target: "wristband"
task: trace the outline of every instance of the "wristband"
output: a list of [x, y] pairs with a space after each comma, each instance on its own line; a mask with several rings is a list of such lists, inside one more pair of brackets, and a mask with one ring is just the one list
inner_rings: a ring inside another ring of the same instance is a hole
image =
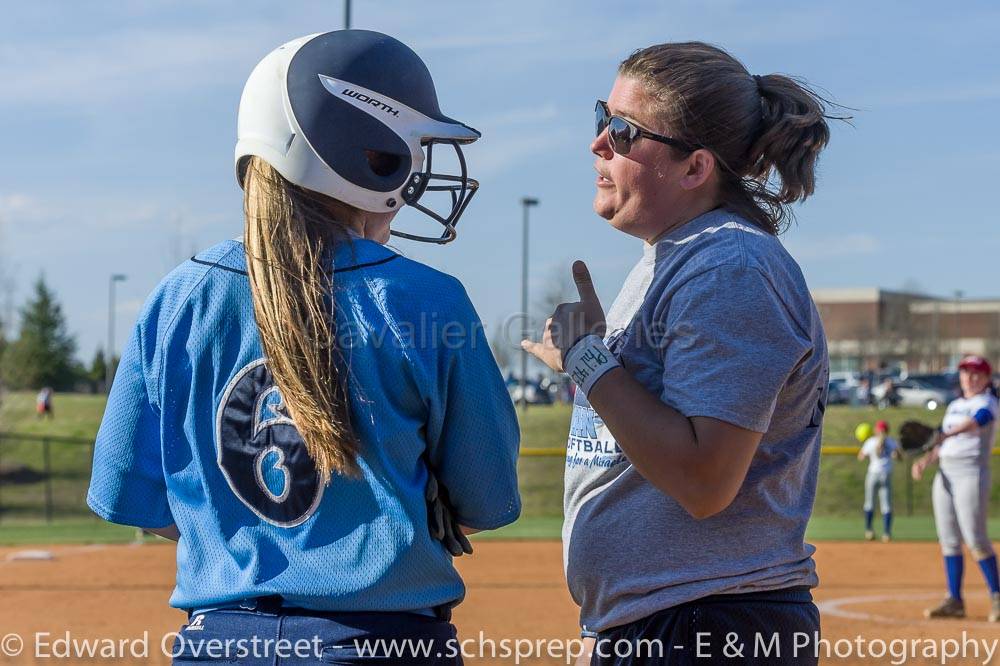
[[620, 365], [608, 349], [600, 337], [594, 334], [589, 334], [577, 341], [566, 354], [564, 362], [564, 368], [574, 382], [587, 396], [595, 383], [607, 372]]

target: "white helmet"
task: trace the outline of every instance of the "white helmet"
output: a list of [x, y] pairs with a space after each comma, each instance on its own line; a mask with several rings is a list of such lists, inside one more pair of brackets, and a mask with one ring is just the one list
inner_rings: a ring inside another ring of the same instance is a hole
[[[306, 36], [289, 42], [268, 54], [252, 71], [241, 97], [238, 120], [238, 138], [235, 152], [237, 179], [242, 188], [249, 156], [261, 157], [292, 183], [370, 212], [391, 212], [408, 203], [446, 227], [441, 237], [419, 236], [393, 231], [394, 235], [427, 242], [446, 243], [456, 238], [455, 225], [476, 191], [479, 183], [468, 177], [461, 144], [474, 142], [481, 133], [441, 113], [431, 75], [420, 57], [400, 41], [380, 33], [361, 30], [344, 30]], [[461, 172], [455, 176], [431, 172], [433, 149], [436, 144], [446, 144], [456, 151]], [[418, 203], [426, 191], [449, 191], [452, 202], [450, 214], [441, 215]]]

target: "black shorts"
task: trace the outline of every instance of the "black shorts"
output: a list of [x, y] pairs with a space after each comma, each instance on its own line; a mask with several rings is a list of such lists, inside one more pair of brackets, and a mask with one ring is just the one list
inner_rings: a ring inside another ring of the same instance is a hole
[[676, 606], [624, 625], [600, 632], [591, 664], [602, 666], [621, 666], [639, 664], [663, 664], [681, 666], [764, 664], [797, 666], [818, 664], [817, 647], [820, 629], [820, 617], [808, 588], [799, 587], [774, 591], [744, 594], [714, 595]]

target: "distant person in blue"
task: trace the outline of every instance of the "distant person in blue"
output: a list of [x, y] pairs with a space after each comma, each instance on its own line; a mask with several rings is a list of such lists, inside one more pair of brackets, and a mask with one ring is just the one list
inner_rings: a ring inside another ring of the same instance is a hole
[[[540, 341], [521, 344], [555, 370], [565, 370], [578, 386], [567, 444], [563, 539], [567, 582], [580, 610], [581, 634], [595, 640], [592, 664], [816, 664], [814, 649], [795, 649], [796, 636], [816, 637], [820, 618], [809, 589], [818, 585], [812, 546], [803, 541], [816, 490], [822, 426], [829, 383], [829, 363], [822, 323], [799, 267], [777, 238], [789, 216], [787, 205], [813, 194], [816, 162], [830, 135], [823, 101], [795, 80], [781, 74], [755, 76], [724, 50], [699, 42], [661, 44], [638, 50], [622, 62], [608, 98], [595, 103], [595, 212], [619, 231], [641, 242], [641, 255], [609, 309], [605, 312], [584, 262], [572, 265], [580, 301], [557, 306]], [[763, 636], [781, 651], [766, 658], [724, 658], [727, 638], [746, 647]], [[637, 649], [615, 650], [621, 640]]]
[[[463, 533], [497, 528], [516, 520], [520, 510], [515, 466], [520, 434], [512, 403], [469, 298], [457, 279], [403, 257], [384, 246], [391, 234], [438, 243], [454, 240], [456, 224], [479, 184], [468, 176], [461, 146], [479, 139], [480, 133], [441, 113], [429, 71], [405, 44], [380, 33], [354, 30], [304, 36], [266, 55], [250, 76], [240, 103], [235, 169], [244, 194], [245, 237], [218, 244], [181, 265], [163, 280], [147, 302], [124, 352], [97, 440], [88, 504], [99, 516], [177, 540], [177, 584], [169, 603], [190, 615], [174, 646], [176, 663], [198, 662], [208, 639], [230, 640], [228, 658], [241, 664], [272, 664], [278, 656], [260, 641], [280, 639], [312, 645], [279, 663], [355, 663], [366, 639], [433, 639], [432, 656], [406, 663], [461, 664], [449, 611], [465, 594], [451, 558], [470, 549]], [[441, 224], [440, 235], [419, 236], [389, 230], [397, 210], [411, 205]], [[457, 154], [460, 174], [433, 174], [431, 154], [442, 150]], [[445, 192], [451, 209], [436, 213], [421, 197], [427, 191]]]

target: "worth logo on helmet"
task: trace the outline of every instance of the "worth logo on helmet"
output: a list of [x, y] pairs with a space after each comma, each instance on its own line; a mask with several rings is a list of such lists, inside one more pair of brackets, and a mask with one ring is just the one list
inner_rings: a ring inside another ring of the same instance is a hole
[[354, 90], [348, 89], [344, 89], [341, 94], [358, 99], [358, 100], [375, 106], [395, 116], [399, 117], [399, 112], [389, 105], [379, 100]]

